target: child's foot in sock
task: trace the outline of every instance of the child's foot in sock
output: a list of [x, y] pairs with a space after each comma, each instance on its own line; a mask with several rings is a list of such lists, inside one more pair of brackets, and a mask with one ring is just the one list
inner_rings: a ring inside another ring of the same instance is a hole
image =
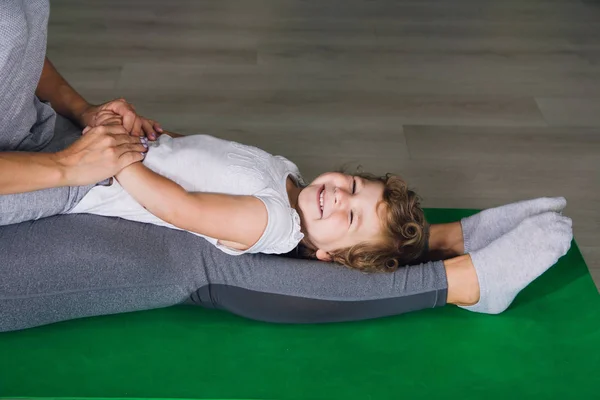
[[561, 212], [566, 205], [566, 201], [564, 197], [550, 198], [545, 197], [518, 202], [494, 208], [484, 210], [479, 213], [461, 220], [464, 244], [464, 252], [465, 254], [485, 247], [496, 239], [513, 229], [528, 217], [551, 211], [556, 212]]
[[528, 218], [511, 231], [491, 243], [486, 247], [470, 254], [477, 275], [480, 288], [480, 298], [478, 303], [472, 306], [462, 306], [467, 310], [484, 313], [495, 314], [502, 312], [510, 305], [519, 292], [553, 265], [569, 250], [572, 238], [572, 223], [570, 219], [553, 212], [549, 212]]

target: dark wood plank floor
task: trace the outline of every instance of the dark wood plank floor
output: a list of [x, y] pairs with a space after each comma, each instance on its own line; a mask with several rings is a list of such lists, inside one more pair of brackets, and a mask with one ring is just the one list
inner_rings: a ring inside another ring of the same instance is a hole
[[422, 194], [426, 207], [484, 208], [531, 197], [564, 195], [570, 201], [566, 213], [574, 218], [575, 235], [596, 281], [600, 284], [600, 173], [600, 2], [592, 0], [453, 0], [393, 1], [205, 0], [53, 0], [49, 28], [48, 54], [62, 73], [91, 101], [102, 102], [122, 95], [135, 104], [140, 112], [163, 123], [167, 128], [187, 134], [207, 133], [255, 145], [285, 156], [296, 162], [307, 177], [346, 165], [378, 173], [399, 172]]

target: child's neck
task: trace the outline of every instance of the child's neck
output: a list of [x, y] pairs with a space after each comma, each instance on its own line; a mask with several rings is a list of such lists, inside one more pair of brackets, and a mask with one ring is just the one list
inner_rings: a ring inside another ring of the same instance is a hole
[[298, 212], [297, 206], [299, 195], [302, 190], [291, 177], [288, 177], [286, 181], [286, 188], [288, 196], [289, 201], [292, 208], [296, 209]]

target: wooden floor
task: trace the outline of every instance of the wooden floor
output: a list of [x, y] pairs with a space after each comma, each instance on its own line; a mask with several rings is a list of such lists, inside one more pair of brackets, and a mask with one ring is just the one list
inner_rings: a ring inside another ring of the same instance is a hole
[[598, 285], [600, 281], [600, 178], [600, 2], [596, 0], [429, 0], [387, 1], [213, 0], [64, 0], [52, 2], [47, 53], [67, 79], [91, 101], [102, 102], [121, 95], [133, 103], [142, 114], [160, 121], [166, 128], [183, 133], [208, 133], [258, 146], [296, 161], [307, 178], [344, 165], [352, 169], [359, 165], [367, 172], [399, 172], [421, 193], [426, 207], [484, 208], [526, 198], [564, 195], [570, 201], [566, 213], [574, 219], [575, 235]]

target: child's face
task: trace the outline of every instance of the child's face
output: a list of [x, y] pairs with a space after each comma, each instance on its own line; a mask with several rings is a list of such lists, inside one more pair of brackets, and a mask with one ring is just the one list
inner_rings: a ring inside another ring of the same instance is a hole
[[324, 260], [329, 260], [328, 252], [349, 247], [358, 243], [376, 240], [382, 234], [382, 218], [385, 208], [380, 202], [382, 198], [384, 187], [383, 183], [369, 181], [362, 178], [335, 172], [331, 172], [320, 175], [308, 186], [302, 190], [298, 198], [298, 206], [303, 223], [304, 231], [308, 238], [317, 248], [317, 258]]

